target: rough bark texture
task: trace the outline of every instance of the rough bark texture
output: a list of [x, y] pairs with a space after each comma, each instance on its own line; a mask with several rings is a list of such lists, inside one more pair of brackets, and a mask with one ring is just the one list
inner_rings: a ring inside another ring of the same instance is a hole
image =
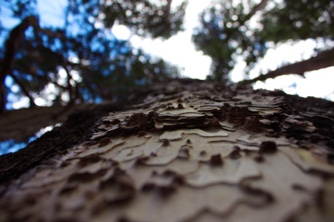
[[53, 124], [60, 123], [66, 119], [64, 115], [72, 113], [66, 122], [60, 126], [55, 127], [52, 131], [46, 133], [39, 139], [31, 143], [25, 148], [15, 153], [11, 153], [0, 156], [0, 183], [7, 181], [12, 178], [18, 176], [33, 167], [38, 165], [43, 161], [58, 153], [66, 152], [68, 148], [72, 147], [85, 139], [90, 133], [92, 128], [97, 120], [111, 111], [119, 111], [123, 109], [123, 104], [108, 104], [106, 105], [79, 105], [75, 107], [51, 107], [37, 107], [21, 110], [6, 111], [0, 118], [0, 140], [12, 138], [19, 140], [28, 136], [32, 136], [42, 128]]
[[[104, 116], [96, 123], [92, 133], [62, 153], [56, 153], [50, 158], [16, 178], [2, 183], [0, 201], [0, 221], [180, 221], [334, 221], [334, 192], [333, 139], [334, 107], [332, 102], [311, 98], [304, 99], [278, 92], [254, 91], [248, 88], [233, 86], [229, 87], [208, 82], [191, 80], [176, 80], [165, 84], [158, 84], [133, 96], [139, 103], [124, 111], [112, 112]], [[143, 94], [146, 98], [141, 100]]]

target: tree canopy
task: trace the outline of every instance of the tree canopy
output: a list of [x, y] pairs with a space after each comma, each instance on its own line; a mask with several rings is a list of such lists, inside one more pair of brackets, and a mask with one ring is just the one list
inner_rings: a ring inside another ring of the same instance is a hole
[[[131, 87], [179, 76], [178, 68], [167, 63], [160, 58], [152, 57], [140, 49], [133, 48], [128, 41], [117, 39], [111, 31], [112, 26], [122, 24], [129, 28], [132, 33], [143, 37], [167, 39], [182, 30], [187, 0], [176, 7], [171, 7], [172, 0], [157, 1], [147, 0], [132, 1], [128, 0], [119, 0], [115, 1], [81, 0], [63, 1], [67, 4], [57, 26], [40, 24], [41, 11], [38, 10], [38, 0], [9, 0], [2, 3], [1, 10], [9, 10], [10, 17], [18, 20], [17, 25], [9, 29], [4, 26], [7, 18], [3, 16], [0, 26], [0, 34], [4, 47], [0, 48], [1, 62], [0, 78], [1, 110], [12, 107], [6, 102], [22, 96], [28, 98], [31, 106], [35, 105], [36, 98], [42, 97], [46, 105], [79, 103], [84, 102], [97, 102], [121, 97]], [[240, 58], [247, 64], [243, 72], [248, 73], [266, 54], [269, 48], [290, 41], [295, 42], [312, 38], [320, 43], [314, 50], [314, 57], [298, 63], [285, 65], [253, 79], [245, 80], [244, 84], [292, 73], [302, 75], [307, 71], [333, 66], [334, 42], [334, 3], [330, 0], [276, 1], [264, 0], [258, 1], [212, 0], [209, 6], [203, 10], [199, 18], [200, 24], [193, 32], [193, 40], [197, 48], [212, 58], [211, 72], [208, 78], [218, 81], [229, 81], [229, 74]]]
[[[132, 87], [153, 83], [180, 76], [180, 71], [177, 67], [147, 53], [143, 49], [133, 47], [128, 40], [118, 39], [110, 30], [116, 25], [124, 25], [135, 35], [147, 38], [158, 38], [167, 39], [182, 30], [188, 1], [183, 1], [177, 6], [172, 6], [172, 0], [157, 1], [153, 0], [140, 0], [136, 1], [126, 0], [62, 0], [65, 5], [62, 15], [56, 25], [41, 22], [43, 11], [39, 9], [40, 2], [36, 0], [7, 0], [0, 3], [0, 42], [4, 45], [0, 49], [0, 111], [13, 108], [13, 103], [24, 97], [32, 108], [41, 99], [44, 105], [55, 107], [70, 106], [74, 104], [96, 103], [104, 101], [122, 100]], [[275, 70], [265, 71], [255, 78], [244, 80], [243, 84], [250, 84], [256, 81], [288, 74], [304, 75], [305, 72], [320, 69], [334, 65], [334, 4], [332, 0], [313, 1], [309, 0], [296, 1], [280, 0], [250, 0], [246, 1], [234, 0], [212, 0], [209, 6], [199, 15], [199, 25], [193, 32], [192, 38], [196, 48], [212, 58], [211, 71], [207, 78], [221, 82], [229, 82], [231, 72], [241, 58], [247, 64], [243, 73], [248, 74], [266, 55], [270, 47], [276, 47], [287, 42], [295, 42], [311, 39], [317, 42], [313, 57], [291, 64], [283, 64]], [[9, 20], [16, 23], [11, 26], [7, 24]], [[60, 4], [57, 0], [54, 4]]]
[[[235, 67], [238, 58], [241, 57], [246, 63], [245, 73], [247, 73], [265, 56], [267, 51], [271, 45], [277, 46], [288, 41], [296, 42], [301, 40], [312, 39], [318, 41], [314, 56], [317, 57], [303, 63], [299, 63], [288, 67], [279, 67], [275, 73], [268, 72], [259, 78], [252, 80], [245, 81], [245, 83], [251, 83], [257, 80], [263, 80], [286, 74], [298, 74], [303, 75], [305, 72], [327, 67], [334, 65], [333, 57], [334, 35], [334, 3], [330, 0], [310, 1], [312, 0], [294, 1], [285, 0], [281, 1], [260, 0], [260, 2], [256, 1], [240, 1], [230, 0], [224, 1], [214, 0], [208, 8], [204, 10], [200, 17], [200, 26], [195, 31], [193, 35], [193, 40], [197, 47], [212, 58], [212, 62], [210, 78], [220, 81], [227, 81], [229, 72]], [[317, 60], [316, 64], [313, 60]]]
[[[121, 96], [126, 90], [135, 85], [148, 83], [170, 77], [178, 77], [178, 70], [161, 59], [152, 57], [141, 50], [132, 48], [129, 42], [117, 39], [111, 32], [112, 27], [115, 23], [127, 25], [135, 34], [146, 36], [167, 38], [177, 31], [181, 30], [186, 2], [174, 10], [170, 7], [171, 1], [161, 1], [158, 5], [146, 0], [138, 1], [125, 0], [121, 1], [76, 0], [67, 2], [63, 18], [59, 22], [64, 24], [57, 27], [39, 25], [39, 19], [40, 15], [37, 9], [38, 2], [34, 0], [9, 0], [2, 5], [2, 9], [9, 9], [11, 17], [19, 20], [19, 24], [9, 31], [1, 27], [1, 33], [6, 33], [5, 37], [4, 46], [1, 50], [2, 59], [1, 64], [1, 104], [4, 109], [6, 105], [6, 95], [11, 94], [28, 97], [31, 106], [35, 106], [35, 98], [41, 96], [46, 100], [48, 105], [84, 102], [96, 102]], [[5, 84], [6, 76], [11, 80], [12, 84]], [[18, 90], [14, 91], [11, 86], [17, 85]]]

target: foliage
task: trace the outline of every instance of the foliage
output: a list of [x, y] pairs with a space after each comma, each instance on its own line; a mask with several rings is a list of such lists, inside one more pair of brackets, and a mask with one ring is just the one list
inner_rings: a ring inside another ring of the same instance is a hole
[[[129, 25], [133, 33], [149, 35], [155, 37], [168, 37], [182, 28], [182, 21], [186, 3], [182, 4], [176, 11], [171, 12], [169, 1], [165, 1], [160, 5], [152, 4], [148, 0], [138, 1], [120, 1], [78, 0], [69, 1], [65, 11], [64, 25], [59, 27], [45, 26], [39, 25], [37, 4], [35, 0], [8, 0], [4, 6], [12, 11], [12, 17], [22, 21], [13, 29], [7, 31], [6, 47], [1, 49], [3, 67], [1, 71], [4, 82], [6, 77], [12, 79], [19, 87], [17, 96], [29, 96], [30, 104], [34, 106], [34, 98], [49, 94], [43, 98], [50, 104], [78, 103], [86, 101], [97, 102], [106, 99], [115, 99], [127, 92], [130, 87], [178, 75], [177, 68], [172, 66], [157, 58], [153, 58], [139, 49], [133, 49], [127, 41], [117, 39], [110, 31], [114, 23]], [[13, 93], [11, 85], [7, 85], [6, 92]], [[130, 15], [128, 11], [134, 8], [139, 9]], [[140, 7], [144, 7], [144, 13], [139, 13]], [[5, 62], [10, 68], [4, 69]], [[13, 34], [15, 29], [19, 32]]]
[[[313, 1], [309, 0], [297, 1], [292, 1], [284, 0], [284, 2], [267, 4], [269, 0], [263, 0], [256, 4], [252, 1], [242, 2], [232, 0], [224, 1], [213, 0], [210, 6], [201, 13], [200, 18], [201, 25], [195, 31], [193, 35], [193, 40], [197, 47], [212, 58], [211, 74], [210, 78], [220, 81], [227, 81], [229, 72], [234, 68], [238, 58], [242, 58], [246, 63], [245, 73], [252, 69], [257, 62], [265, 55], [268, 49], [268, 45], [278, 44], [291, 40], [295, 41], [308, 39], [310, 38], [315, 39], [320, 38], [332, 41], [334, 40], [334, 3], [330, 0]], [[253, 24], [257, 20], [256, 26]]]
[[182, 29], [182, 20], [184, 16], [185, 12], [185, 8], [187, 4], [187, 1], [184, 1], [175, 11], [171, 11], [171, 6], [172, 0], [159, 1], [160, 6], [157, 5], [146, 0], [139, 0], [135, 1], [131, 0], [121, 0], [115, 1], [105, 0], [105, 5], [102, 11], [105, 18], [105, 23], [106, 27], [111, 27], [116, 21], [123, 24], [127, 25], [128, 27], [136, 29], [140, 35], [145, 36], [154, 37], [152, 38], [161, 37], [167, 38], [169, 37], [177, 32]]
[[291, 1], [285, 0], [282, 5], [277, 4], [270, 10], [264, 13], [261, 22], [263, 29], [258, 34], [267, 41], [272, 41], [276, 43], [289, 40], [289, 39], [296, 40], [302, 39], [303, 40], [310, 38], [317, 38], [319, 37], [334, 40], [334, 2], [331, 0], [320, 0], [314, 1], [310, 0], [296, 1]]

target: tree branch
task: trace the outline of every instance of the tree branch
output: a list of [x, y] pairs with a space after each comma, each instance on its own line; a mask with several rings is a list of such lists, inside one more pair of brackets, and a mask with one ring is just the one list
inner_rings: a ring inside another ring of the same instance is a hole
[[11, 73], [11, 70], [15, 55], [19, 47], [21, 39], [24, 38], [24, 33], [25, 31], [29, 26], [38, 27], [38, 21], [36, 17], [34, 16], [29, 16], [22, 20], [22, 22], [14, 28], [10, 32], [9, 36], [5, 42], [5, 53], [4, 57], [2, 61], [0, 75], [0, 112], [4, 112], [7, 103], [6, 96], [5, 79], [6, 75]]
[[329, 66], [334, 66], [334, 47], [333, 49], [327, 50], [320, 53], [318, 55], [306, 60], [287, 65], [277, 69], [273, 71], [271, 71], [266, 74], [261, 75], [253, 79], [247, 80], [242, 81], [241, 84], [249, 84], [253, 83], [257, 81], [263, 81], [270, 78], [274, 78], [283, 75], [291, 74], [295, 74], [303, 76], [305, 72], [317, 70], [324, 68], [331, 67]]
[[262, 0], [259, 4], [255, 5], [251, 10], [245, 17], [246, 18], [240, 21], [239, 22], [238, 28], [237, 26], [236, 29], [240, 28], [242, 26], [256, 14], [256, 12], [260, 11], [261, 10], [265, 7], [269, 0]]
[[35, 107], [36, 105], [34, 101], [34, 98], [30, 95], [29, 91], [21, 81], [20, 79], [16, 77], [13, 73], [9, 73], [9, 74], [13, 79], [19, 86], [24, 94], [29, 98], [30, 107]]

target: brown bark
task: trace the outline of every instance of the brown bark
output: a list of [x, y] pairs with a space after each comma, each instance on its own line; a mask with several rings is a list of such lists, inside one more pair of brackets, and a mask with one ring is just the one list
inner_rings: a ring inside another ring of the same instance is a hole
[[275, 78], [279, 76], [290, 74], [295, 74], [303, 76], [305, 72], [317, 70], [329, 67], [334, 66], [334, 49], [332, 49], [319, 53], [318, 55], [306, 60], [287, 65], [259, 76], [253, 79], [241, 81], [242, 84], [247, 84], [254, 83], [257, 81], [263, 81], [270, 78]]
[[[130, 98], [138, 103], [121, 111], [116, 111], [105, 115], [96, 123], [92, 133], [81, 139], [77, 138], [77, 144], [73, 146], [73, 141], [65, 152], [57, 153], [18, 177], [2, 183], [0, 201], [0, 221], [9, 221], [192, 221], [331, 221], [334, 217], [334, 167], [331, 162], [333, 157], [333, 139], [334, 108], [333, 103], [318, 99], [289, 96], [281, 92], [255, 91], [245, 87], [229, 86], [196, 80], [174, 80], [166, 84], [157, 84], [144, 90], [136, 91]], [[75, 123], [62, 132], [71, 135], [66, 130], [76, 131]], [[79, 122], [74, 115], [70, 121]], [[6, 166], [1, 166], [2, 173], [6, 171]], [[51, 137], [48, 145], [52, 146]]]
[[15, 110], [10, 110], [5, 112], [1, 114], [0, 119], [0, 141], [12, 139], [19, 141], [23, 140], [27, 138], [35, 135], [39, 130], [48, 126], [53, 126], [59, 123], [62, 123], [66, 121], [68, 115], [74, 112], [82, 110], [88, 110], [95, 105], [89, 104], [81, 104], [83, 105], [64, 106], [40, 107], [36, 107], [26, 108]]

